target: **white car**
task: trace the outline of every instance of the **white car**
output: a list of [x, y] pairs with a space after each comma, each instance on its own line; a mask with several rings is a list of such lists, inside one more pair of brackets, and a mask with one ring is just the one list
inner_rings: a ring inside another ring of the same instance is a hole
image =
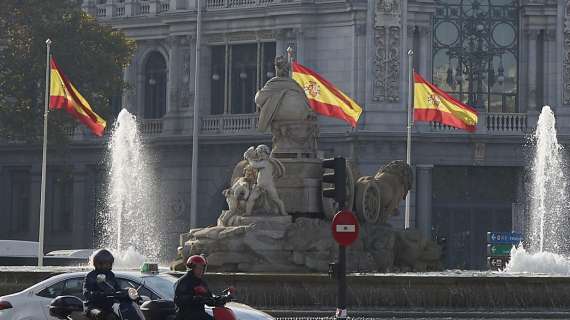
[[[88, 272], [77, 272], [58, 275], [45, 280], [18, 293], [0, 297], [0, 320], [56, 320], [58, 319], [49, 315], [49, 305], [53, 298], [63, 295], [75, 296], [83, 300], [82, 290], [84, 279]], [[132, 287], [137, 288], [142, 285], [139, 291], [139, 296], [146, 296], [153, 300], [164, 299], [172, 301], [174, 297], [174, 285], [177, 278], [169, 274], [163, 273], [154, 274], [131, 271], [115, 271], [116, 278], [122, 288]], [[272, 316], [243, 304], [231, 302], [225, 306], [233, 310], [239, 320], [259, 320], [274, 319]], [[206, 307], [206, 312], [212, 315], [211, 307]]]

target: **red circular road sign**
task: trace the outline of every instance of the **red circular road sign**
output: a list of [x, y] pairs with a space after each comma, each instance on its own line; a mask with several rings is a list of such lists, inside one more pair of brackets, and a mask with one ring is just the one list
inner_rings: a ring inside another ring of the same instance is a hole
[[347, 210], [340, 210], [334, 217], [332, 221], [332, 229], [333, 237], [337, 243], [343, 246], [348, 246], [354, 242], [358, 237], [359, 229], [359, 225], [355, 215], [351, 211]]

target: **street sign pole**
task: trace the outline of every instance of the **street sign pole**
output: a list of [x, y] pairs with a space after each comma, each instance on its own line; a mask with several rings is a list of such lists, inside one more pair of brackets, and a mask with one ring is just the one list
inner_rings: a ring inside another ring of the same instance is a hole
[[339, 245], [339, 250], [335, 273], [337, 281], [337, 307], [335, 319], [347, 319], [347, 295], [346, 272], [347, 259], [346, 258], [346, 247], [352, 244], [358, 238], [359, 228], [358, 220], [352, 212], [346, 209], [343, 209], [334, 216], [332, 223], [332, 229], [333, 237]]

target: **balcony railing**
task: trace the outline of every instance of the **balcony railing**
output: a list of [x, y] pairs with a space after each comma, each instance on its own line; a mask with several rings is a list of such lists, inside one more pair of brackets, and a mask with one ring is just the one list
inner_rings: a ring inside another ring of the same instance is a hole
[[140, 124], [139, 129], [142, 135], [145, 136], [154, 136], [159, 135], [162, 133], [163, 129], [163, 120], [161, 119], [144, 119]]
[[[246, 8], [263, 7], [268, 5], [274, 2], [274, 0], [207, 0], [206, 5], [207, 9], [212, 9], [235, 8]], [[281, 0], [275, 0], [276, 2]]]
[[202, 117], [200, 130], [201, 134], [209, 135], [228, 134], [250, 134], [255, 133], [258, 123], [258, 114], [240, 114], [238, 115], [225, 115], [221, 116], [215, 115]]
[[[521, 135], [528, 132], [527, 114], [523, 113], [480, 113], [476, 133], [485, 134], [508, 135]], [[436, 122], [431, 122], [429, 126], [431, 132], [465, 133], [465, 131]]]

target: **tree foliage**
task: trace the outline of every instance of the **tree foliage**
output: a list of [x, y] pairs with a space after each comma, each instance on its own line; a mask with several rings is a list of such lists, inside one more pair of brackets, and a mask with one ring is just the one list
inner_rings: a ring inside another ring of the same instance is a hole
[[[98, 22], [92, 17], [82, 11], [77, 0], [0, 0], [0, 138], [34, 141], [43, 135], [43, 120], [46, 62], [46, 39], [52, 39], [51, 51], [61, 69], [87, 100], [95, 111], [109, 121], [111, 114], [109, 99], [120, 93], [124, 86], [122, 71], [129, 63], [135, 50], [134, 42], [126, 38], [124, 34]], [[64, 111], [49, 112], [48, 136], [62, 137], [64, 128], [79, 124]]]

